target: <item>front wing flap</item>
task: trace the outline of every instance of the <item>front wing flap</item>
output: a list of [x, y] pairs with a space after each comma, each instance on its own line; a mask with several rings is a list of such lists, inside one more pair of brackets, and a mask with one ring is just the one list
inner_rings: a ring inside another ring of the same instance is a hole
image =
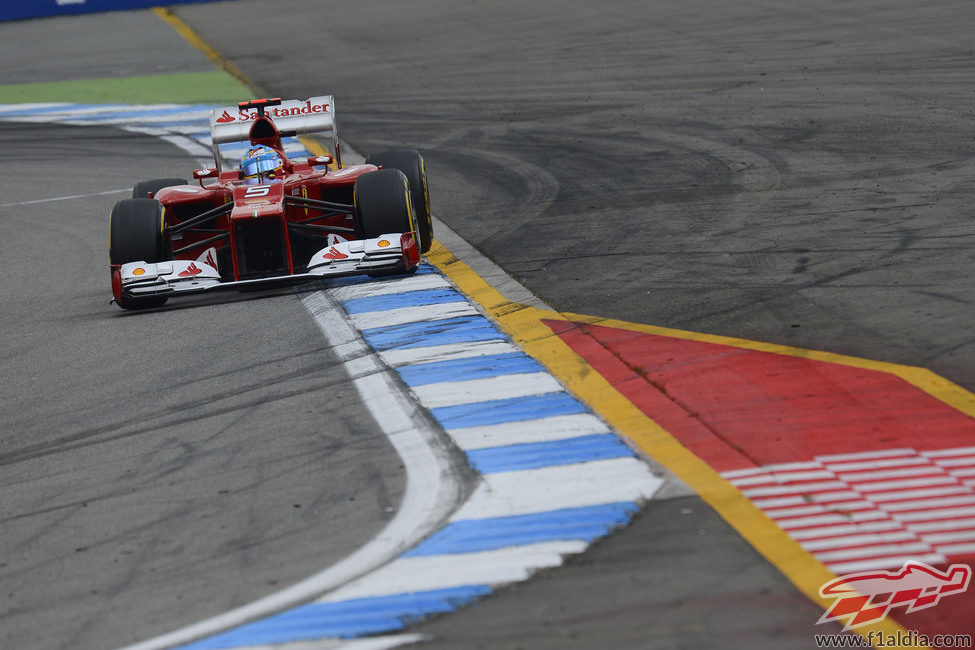
[[306, 272], [302, 273], [236, 281], [222, 281], [216, 267], [203, 261], [175, 260], [157, 263], [133, 262], [122, 265], [120, 269], [120, 289], [123, 296], [135, 298], [140, 297], [195, 294], [213, 291], [297, 284], [323, 278], [372, 273], [407, 273], [419, 264], [419, 253], [412, 233], [392, 233], [375, 238], [335, 243], [317, 252], [308, 263]]

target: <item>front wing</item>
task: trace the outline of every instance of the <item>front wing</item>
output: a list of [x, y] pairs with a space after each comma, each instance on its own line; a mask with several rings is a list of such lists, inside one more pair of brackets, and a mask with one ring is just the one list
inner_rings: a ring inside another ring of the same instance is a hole
[[219, 270], [205, 261], [173, 260], [159, 263], [131, 262], [121, 266], [118, 284], [112, 287], [117, 301], [122, 297], [135, 298], [157, 296], [188, 295], [215, 291], [278, 286], [302, 283], [323, 278], [372, 273], [407, 273], [419, 265], [419, 250], [411, 233], [392, 233], [375, 238], [336, 243], [317, 252], [307, 264], [307, 271], [303, 273], [234, 281], [221, 281]]

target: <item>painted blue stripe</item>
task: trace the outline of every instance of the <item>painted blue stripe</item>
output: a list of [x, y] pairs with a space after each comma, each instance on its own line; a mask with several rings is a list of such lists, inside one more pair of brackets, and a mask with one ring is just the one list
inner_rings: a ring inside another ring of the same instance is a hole
[[466, 302], [466, 298], [452, 288], [438, 288], [410, 291], [409, 290], [396, 294], [371, 296], [351, 299], [347, 300], [342, 303], [348, 313], [353, 314], [388, 310], [421, 305], [428, 305], [455, 302]]
[[480, 449], [466, 452], [470, 463], [477, 471], [483, 474], [530, 469], [633, 456], [633, 452], [614, 434], [604, 433], [559, 440]]
[[581, 539], [590, 542], [609, 533], [613, 529], [626, 524], [639, 508], [634, 502], [618, 502], [591, 506], [572, 508], [522, 515], [458, 521], [450, 524], [407, 553], [405, 557], [413, 557], [480, 552], [513, 546], [544, 542]]
[[366, 341], [377, 351], [423, 347], [453, 343], [493, 340], [503, 340], [507, 338], [482, 316], [468, 316], [455, 318], [421, 322], [364, 330], [362, 333]]
[[430, 409], [431, 413], [445, 429], [450, 429], [497, 424], [530, 420], [559, 415], [565, 415], [586, 412], [587, 408], [576, 399], [564, 392], [557, 392], [540, 395], [496, 400]]
[[403, 366], [397, 369], [401, 377], [408, 386], [417, 386], [434, 383], [469, 380], [511, 374], [538, 372], [546, 370], [538, 362], [520, 351], [501, 354], [480, 356]]
[[278, 644], [327, 638], [349, 638], [398, 630], [414, 620], [436, 613], [453, 611], [492, 591], [487, 585], [471, 585], [413, 593], [304, 605], [180, 647], [183, 650], [213, 650], [224, 648]]

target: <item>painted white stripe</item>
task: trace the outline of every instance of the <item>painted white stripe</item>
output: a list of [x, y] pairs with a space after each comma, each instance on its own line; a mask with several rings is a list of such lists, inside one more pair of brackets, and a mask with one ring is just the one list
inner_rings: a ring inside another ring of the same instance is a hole
[[195, 110], [186, 112], [157, 115], [130, 115], [80, 120], [64, 119], [59, 121], [66, 124], [117, 126], [135, 123], [147, 125], [156, 124], [164, 124], [177, 121], [184, 122], [195, 120], [208, 120], [208, 114]]
[[59, 106], [72, 106], [72, 104], [61, 102], [49, 102], [45, 103], [33, 103], [11, 104], [0, 104], [0, 116], [1, 118], [3, 113], [18, 111], [23, 111], [52, 108]]
[[344, 317], [345, 313], [334, 299], [321, 292], [305, 294], [302, 300], [333, 351], [344, 364], [363, 403], [403, 460], [406, 476], [406, 488], [397, 513], [381, 532], [359, 549], [336, 564], [288, 588], [243, 606], [173, 632], [130, 646], [124, 650], [159, 650], [212, 634], [299, 604], [346, 583], [387, 563], [440, 527], [464, 496], [451, 453], [425, 415], [409, 397], [405, 388], [377, 358]]
[[469, 342], [405, 349], [394, 349], [379, 353], [384, 362], [394, 367], [411, 364], [432, 362], [516, 352], [520, 352], [519, 348], [507, 341], [486, 341], [484, 342]]
[[[842, 505], [853, 504], [863, 504], [863, 508], [871, 505], [863, 499], [863, 495], [855, 491], [846, 490], [848, 491], [842, 491], [826, 492], [809, 495], [809, 500], [818, 503], [830, 504], [831, 507], [836, 508]], [[852, 500], [848, 502], [843, 501], [847, 499]]]
[[870, 521], [889, 518], [884, 513], [877, 511], [869, 511], [861, 513], [857, 512], [846, 514], [833, 514], [792, 519], [782, 520], [777, 522], [782, 529], [790, 530], [796, 528], [802, 528], [814, 526], [834, 524], [847, 524], [851, 522], [864, 521]]
[[947, 555], [957, 555], [975, 552], [975, 543], [960, 543], [956, 544], [939, 544], [936, 550], [937, 550]]
[[916, 456], [917, 452], [913, 449], [909, 448], [904, 448], [900, 449], [884, 450], [817, 456], [818, 461], [824, 464], [838, 462], [868, 460], [876, 460], [906, 456]]
[[447, 431], [460, 448], [468, 451], [487, 448], [564, 439], [599, 433], [608, 433], [610, 429], [600, 420], [588, 412], [579, 414], [558, 416], [526, 421], [483, 426], [452, 429]]
[[928, 497], [948, 496], [960, 494], [971, 494], [971, 491], [955, 482], [953, 486], [945, 487], [875, 493], [869, 493], [864, 496], [870, 501], [874, 503], [882, 503], [913, 500]]
[[843, 480], [853, 483], [854, 482], [869, 481], [890, 478], [900, 478], [930, 475], [935, 475], [944, 476], [944, 471], [932, 463], [907, 468], [887, 469], [846, 473], [837, 472], [838, 476]]
[[938, 521], [923, 523], [909, 523], [905, 524], [907, 529], [923, 533], [935, 531], [943, 531], [970, 528], [975, 528], [975, 518], [965, 518], [961, 519]]
[[[762, 499], [753, 499], [752, 503], [760, 508], [767, 509], [790, 506], [795, 506], [810, 503], [807, 499], [801, 496], [789, 496], [785, 497]], [[824, 509], [822, 505], [817, 505], [816, 508]]]
[[791, 483], [811, 480], [828, 479], [835, 479], [836, 475], [830, 471], [822, 469], [813, 471], [774, 472], [774, 476], [775, 480], [781, 483]]
[[450, 288], [450, 282], [436, 273], [411, 276], [387, 279], [377, 282], [331, 288], [330, 292], [341, 301], [345, 301], [360, 298], [396, 294], [406, 294], [411, 291]]
[[961, 448], [955, 448], [936, 450], [922, 451], [920, 455], [930, 458], [934, 458], [954, 456], [969, 455], [975, 456], [975, 447], [963, 447]]
[[763, 468], [765, 471], [774, 473], [818, 469], [822, 469], [822, 465], [817, 461], [803, 461], [801, 462], [794, 462], [774, 464], [768, 465]]
[[938, 458], [933, 461], [938, 467], [967, 467], [975, 465], [975, 456], [964, 456], [966, 457], [954, 458]]
[[941, 475], [936, 477], [916, 479], [907, 479], [903, 480], [862, 483], [853, 482], [854, 487], [858, 490], [866, 493], [869, 498], [871, 492], [894, 490], [901, 490], [909, 488], [951, 484], [957, 485], [957, 480], [949, 476]]
[[822, 562], [826, 562], [891, 555], [896, 555], [908, 553], [912, 554], [932, 551], [931, 546], [922, 542], [909, 542], [911, 543], [877, 545], [869, 547], [817, 553], [816, 557]]
[[536, 372], [504, 375], [463, 381], [428, 384], [412, 387], [414, 394], [428, 408], [435, 408], [545, 394], [565, 391], [560, 383], [547, 372]]
[[737, 487], [742, 487], [769, 484], [776, 484], [776, 480], [773, 476], [766, 474], [759, 474], [761, 475], [746, 476], [729, 480], [730, 482]]
[[457, 302], [442, 303], [430, 305], [404, 307], [390, 310], [359, 313], [348, 315], [356, 326], [363, 330], [409, 323], [441, 320], [458, 317], [479, 315], [478, 311], [464, 299], [460, 298]]
[[579, 539], [517, 546], [475, 553], [400, 558], [320, 599], [315, 602], [328, 602], [471, 585], [501, 585], [525, 580], [539, 569], [562, 565], [564, 556], [582, 552], [589, 544]]
[[832, 549], [839, 549], [854, 546], [861, 546], [867, 544], [877, 544], [881, 545], [908, 540], [917, 540], [917, 535], [907, 531], [900, 531], [881, 534], [865, 534], [833, 537], [802, 542], [803, 548], [810, 551], [822, 551]]
[[897, 458], [885, 460], [875, 460], [858, 462], [838, 463], [829, 463], [828, 468], [838, 474], [842, 472], [897, 467], [906, 467], [920, 465], [928, 465], [930, 461], [915, 456], [906, 458]]
[[806, 494], [814, 492], [830, 490], [839, 490], [850, 487], [841, 481], [825, 481], [823, 482], [803, 484], [798, 486], [786, 486], [776, 487], [754, 488], [742, 490], [743, 493], [750, 498], [753, 497], [796, 494]]
[[386, 650], [404, 645], [417, 643], [424, 640], [425, 636], [418, 634], [400, 634], [347, 640], [341, 639], [323, 639], [311, 641], [300, 641], [291, 643], [240, 647], [235, 645], [234, 650]]
[[938, 519], [944, 519], [969, 515], [975, 515], [975, 507], [961, 507], [957, 508], [952, 508], [938, 509], [920, 512], [898, 513], [892, 513], [892, 517], [897, 520], [905, 522], [918, 521], [928, 521]]
[[830, 512], [827, 508], [821, 505], [807, 505], [789, 508], [776, 508], [765, 512], [773, 519], [778, 519], [799, 516], [805, 516]]
[[865, 510], [877, 510], [876, 505], [864, 500], [861, 499], [853, 501], [845, 501], [826, 502], [825, 505], [830, 511], [843, 513], [844, 512], [851, 512]]
[[817, 528], [798, 530], [790, 532], [790, 536], [797, 540], [802, 540], [841, 535], [898, 530], [903, 528], [897, 521], [889, 521], [866, 522], [858, 524], [851, 524], [828, 526]]
[[123, 193], [131, 193], [131, 188], [112, 190], [87, 194], [66, 196], [17, 202], [4, 204], [0, 204], [0, 208], [5, 207], [15, 207], [43, 203], [48, 202], [69, 200]]
[[967, 495], [963, 496], [931, 499], [924, 499], [908, 501], [900, 503], [886, 503], [883, 507], [884, 511], [893, 512], [928, 509], [935, 507], [945, 507], [975, 504], [975, 495]]
[[922, 537], [926, 541], [933, 544], [940, 544], [946, 542], [971, 541], [975, 541], [975, 530], [968, 530], [955, 532], [926, 534]]
[[942, 553], [930, 553], [919, 556], [915, 554], [909, 555], [897, 555], [881, 558], [828, 564], [827, 566], [834, 574], [841, 575], [857, 571], [892, 568], [900, 568], [908, 560], [914, 560], [934, 565], [947, 562], [947, 558]]
[[465, 504], [451, 516], [451, 521], [545, 512], [565, 508], [579, 507], [626, 501], [642, 501], [650, 498], [663, 484], [663, 480], [652, 474], [646, 464], [632, 457], [627, 457], [576, 464], [555, 466], [523, 471], [502, 472], [486, 475]]
[[765, 472], [764, 468], [754, 467], [756, 468], [747, 468], [728, 471], [721, 473], [722, 477], [729, 481], [735, 478], [745, 476], [749, 476]]

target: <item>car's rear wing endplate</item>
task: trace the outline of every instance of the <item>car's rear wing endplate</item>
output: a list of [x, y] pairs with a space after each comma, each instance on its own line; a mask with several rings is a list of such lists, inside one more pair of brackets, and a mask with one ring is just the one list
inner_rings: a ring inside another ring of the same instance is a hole
[[[321, 135], [332, 142], [332, 153], [336, 154], [337, 132], [333, 96], [319, 96], [303, 100], [287, 100], [278, 105], [265, 108], [265, 113], [274, 123], [281, 137], [291, 137], [312, 134]], [[234, 142], [248, 142], [251, 125], [258, 116], [257, 108], [241, 109], [237, 106], [218, 108], [210, 111], [210, 132], [213, 145], [215, 161], [219, 168], [222, 163], [218, 145]]]

